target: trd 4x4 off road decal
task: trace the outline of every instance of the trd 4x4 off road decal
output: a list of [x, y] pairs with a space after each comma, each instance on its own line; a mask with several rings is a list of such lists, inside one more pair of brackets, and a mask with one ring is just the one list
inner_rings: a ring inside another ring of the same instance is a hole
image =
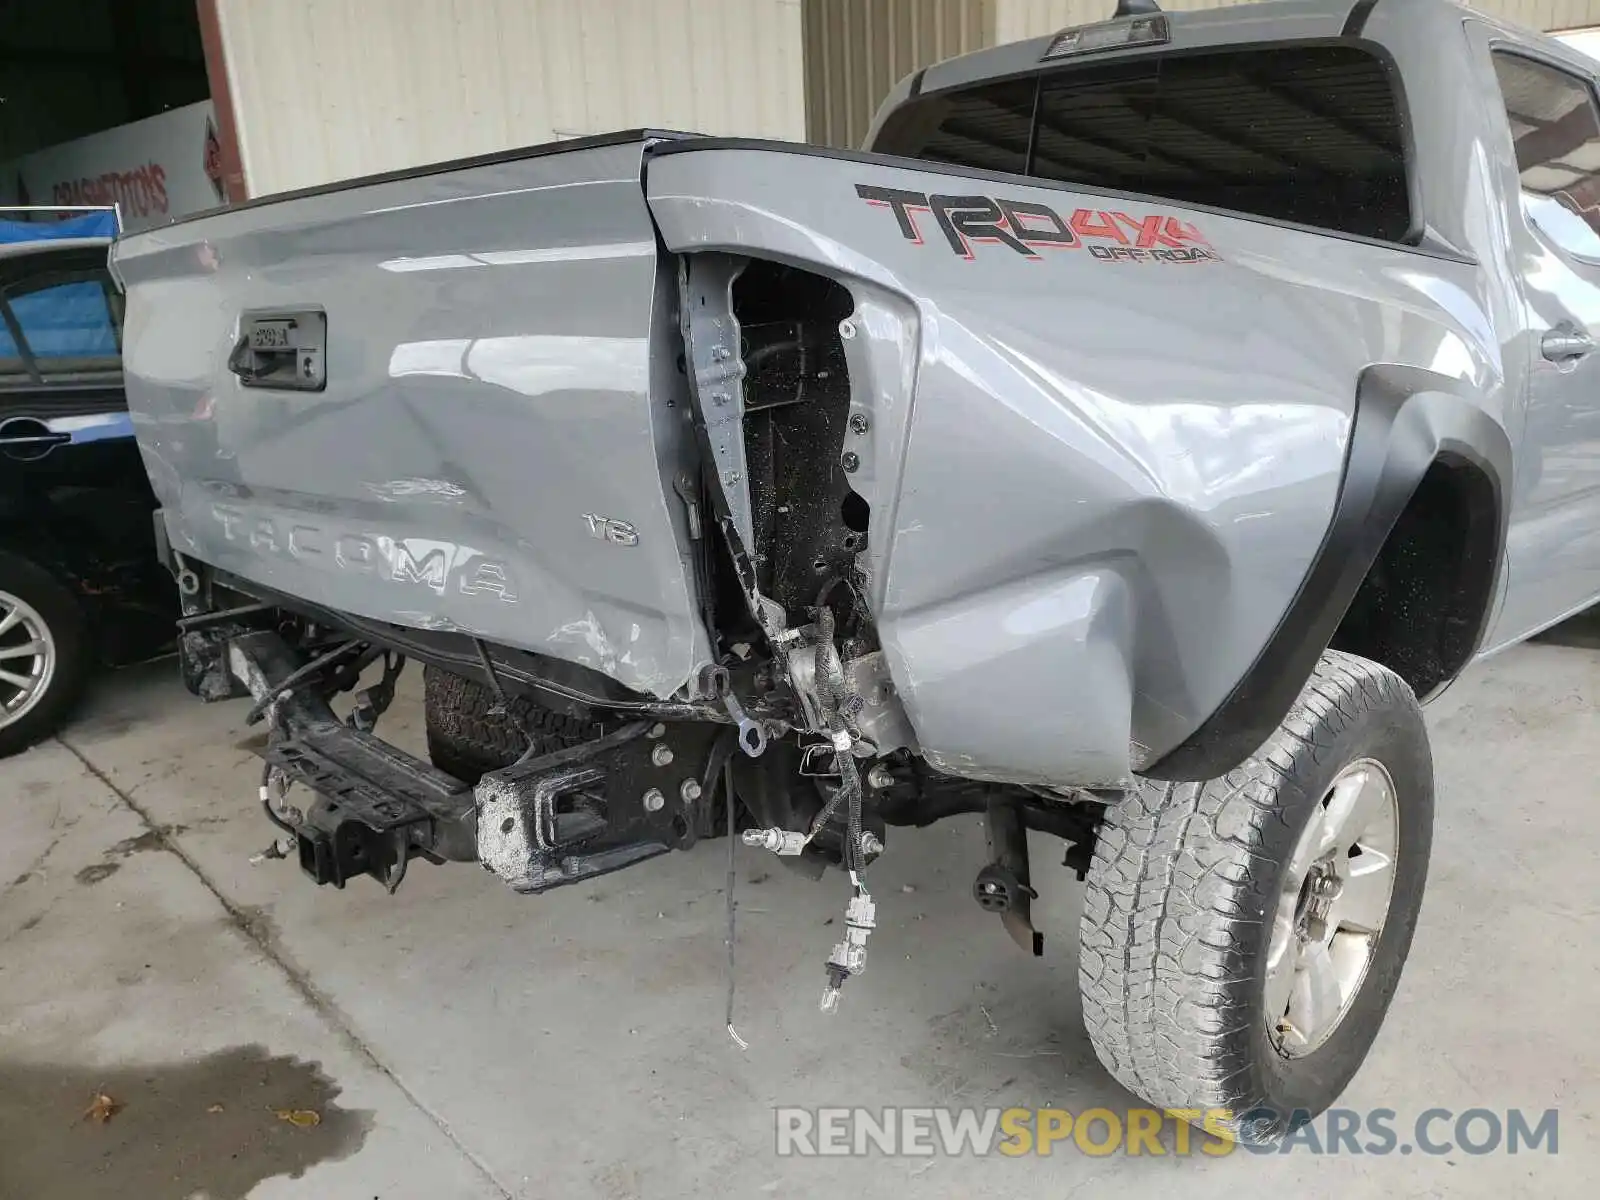
[[902, 189], [856, 184], [857, 196], [875, 206], [890, 208], [904, 237], [918, 245], [924, 244], [917, 217], [929, 212], [953, 252], [967, 260], [973, 259], [973, 243], [999, 243], [1030, 261], [1040, 261], [1040, 249], [1086, 249], [1098, 260], [1127, 262], [1197, 263], [1221, 261], [1220, 257], [1194, 225], [1160, 213], [1135, 216], [1123, 211], [1076, 209], [1068, 219], [1044, 204], [977, 195], [931, 195]]

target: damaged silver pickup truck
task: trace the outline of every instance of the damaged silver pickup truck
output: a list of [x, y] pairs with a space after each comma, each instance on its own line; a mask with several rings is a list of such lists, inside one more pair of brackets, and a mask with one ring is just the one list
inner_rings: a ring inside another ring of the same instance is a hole
[[[1600, 189], [1594, 63], [1441, 0], [1276, 0], [1208, 13], [1138, 12], [932, 66], [897, 87], [862, 153], [645, 131], [589, 138], [264, 199], [120, 240], [113, 266], [127, 293], [126, 386], [184, 604], [182, 669], [204, 699], [246, 694], [268, 734], [262, 800], [319, 884], [370, 874], [393, 889], [414, 860], [477, 862], [523, 893], [585, 880], [715, 836], [736, 835], [802, 869], [838, 865], [845, 934], [824, 965], [827, 1010], [897, 919], [869, 884], [894, 827], [984, 813], [991, 846], [973, 893], [1034, 954], [1029, 853], [1056, 837], [1087, 886], [1080, 933], [1082, 1008], [1095, 1049], [1116, 1077], [1149, 1102], [1174, 1109], [1231, 1109], [1239, 1136], [1269, 1139], [1333, 1101], [1365, 1057], [1396, 988], [1419, 911], [1432, 836], [1433, 770], [1420, 707], [1474, 660], [1590, 604], [1600, 592]], [[373, 735], [405, 659], [423, 663], [431, 765]]]

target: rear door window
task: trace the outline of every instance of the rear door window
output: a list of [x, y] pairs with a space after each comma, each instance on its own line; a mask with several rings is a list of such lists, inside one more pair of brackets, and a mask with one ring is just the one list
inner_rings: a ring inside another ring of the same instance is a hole
[[[1082, 63], [1004, 85], [1008, 143], [1029, 146], [1020, 172], [1053, 181], [1139, 193], [1391, 241], [1404, 241], [1413, 233], [1402, 116], [1390, 71], [1379, 58], [1358, 46], [1293, 44], [1222, 52], [1133, 57], [1102, 64]], [[964, 141], [941, 134], [962, 130], [966, 93], [913, 100], [887, 120], [873, 149], [965, 166], [997, 169], [983, 153], [966, 153]], [[1020, 113], [1031, 110], [1036, 117], [1019, 134]], [[971, 99], [1000, 90], [990, 85], [972, 92]], [[1031, 106], [1026, 91], [1038, 89]]]
[[1495, 52], [1494, 63], [1509, 121], [1525, 211], [1542, 233], [1567, 252], [1600, 261], [1600, 125], [1589, 81], [1562, 70], [1515, 54]]
[[54, 276], [14, 284], [0, 290], [0, 381], [47, 382], [93, 377], [120, 370], [119, 322], [114, 301], [119, 299], [103, 271]]

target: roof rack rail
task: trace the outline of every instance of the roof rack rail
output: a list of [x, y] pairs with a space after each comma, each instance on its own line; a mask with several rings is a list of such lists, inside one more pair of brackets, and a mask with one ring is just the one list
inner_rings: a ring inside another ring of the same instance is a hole
[[69, 219], [73, 216], [108, 212], [112, 214], [117, 232], [123, 229], [120, 204], [113, 203], [100, 205], [41, 205], [37, 204], [15, 205], [0, 204], [0, 219], [17, 219], [11, 214], [22, 214], [22, 220], [32, 220], [34, 214], [64, 214], [63, 219]]

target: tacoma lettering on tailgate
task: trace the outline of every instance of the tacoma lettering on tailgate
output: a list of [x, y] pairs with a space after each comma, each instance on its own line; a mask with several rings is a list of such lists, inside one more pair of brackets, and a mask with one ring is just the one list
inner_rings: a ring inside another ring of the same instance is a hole
[[518, 589], [508, 564], [465, 546], [428, 539], [403, 539], [346, 528], [338, 529], [287, 521], [265, 514], [251, 514], [219, 503], [210, 510], [227, 542], [246, 545], [255, 552], [284, 558], [323, 570], [359, 575], [393, 584], [422, 586], [441, 596], [451, 590], [463, 596], [490, 597], [507, 604], [518, 603]]
[[1197, 263], [1221, 261], [1220, 257], [1194, 225], [1161, 213], [1133, 215], [1121, 210], [1075, 209], [1068, 218], [1045, 204], [980, 195], [929, 194], [874, 185], [856, 184], [857, 195], [871, 205], [892, 210], [903, 237], [920, 246], [924, 241], [918, 215], [930, 214], [952, 252], [970, 261], [975, 243], [1000, 244], [1030, 261], [1041, 261], [1041, 249], [1087, 249], [1096, 260], [1119, 262]]

